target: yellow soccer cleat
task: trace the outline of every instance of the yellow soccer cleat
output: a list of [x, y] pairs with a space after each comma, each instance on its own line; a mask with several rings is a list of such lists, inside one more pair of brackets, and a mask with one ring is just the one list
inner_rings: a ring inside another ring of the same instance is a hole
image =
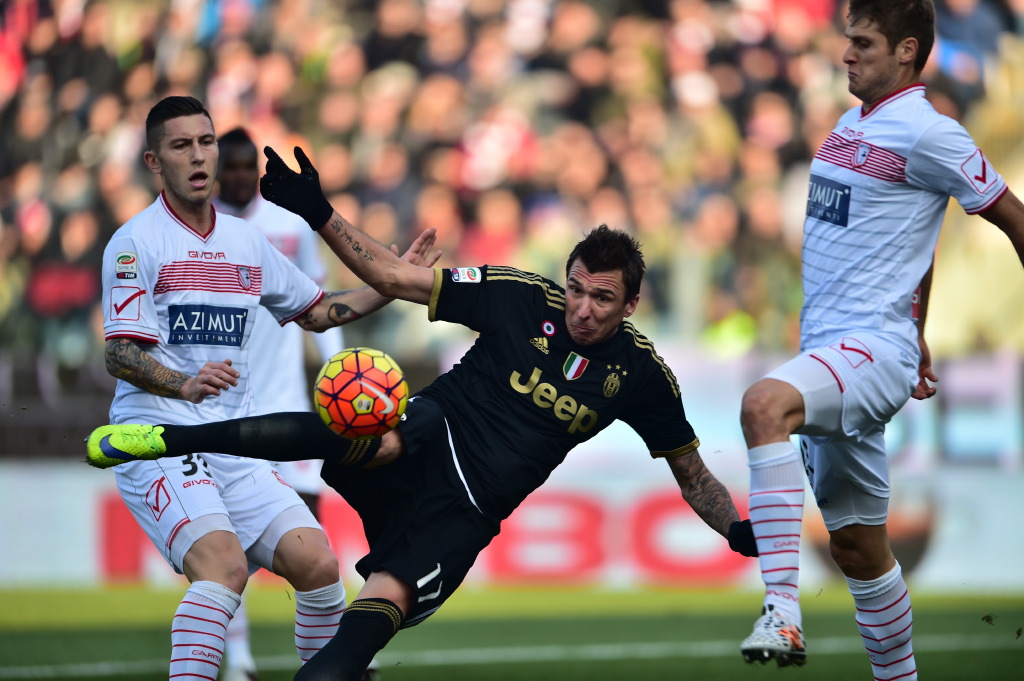
[[161, 436], [164, 430], [161, 426], [134, 424], [100, 426], [87, 437], [87, 463], [98, 468], [107, 468], [130, 461], [145, 460], [154, 460], [166, 452], [166, 446]]

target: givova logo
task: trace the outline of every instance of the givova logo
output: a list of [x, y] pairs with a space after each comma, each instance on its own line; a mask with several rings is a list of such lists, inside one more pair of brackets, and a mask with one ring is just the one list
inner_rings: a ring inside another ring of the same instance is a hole
[[810, 178], [809, 189], [806, 212], [806, 216], [844, 227], [848, 226], [851, 187], [817, 175], [812, 174]]
[[247, 308], [206, 305], [170, 305], [168, 308], [169, 344], [198, 345], [241, 346], [244, 336], [248, 312]]

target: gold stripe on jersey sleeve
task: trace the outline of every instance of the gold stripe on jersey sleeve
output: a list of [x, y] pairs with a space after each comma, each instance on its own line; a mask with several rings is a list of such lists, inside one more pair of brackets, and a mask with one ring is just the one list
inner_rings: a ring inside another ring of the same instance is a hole
[[433, 286], [428, 304], [428, 319], [432, 322], [437, 320], [436, 313], [436, 308], [438, 301], [443, 278], [443, 268], [433, 268], [434, 278]]
[[561, 291], [551, 286], [549, 281], [537, 274], [531, 273], [505, 266], [492, 266], [488, 268], [487, 276], [488, 280], [515, 281], [543, 287], [545, 297], [550, 307], [565, 311], [565, 296]]
[[624, 331], [632, 336], [637, 347], [646, 350], [650, 353], [652, 358], [661, 368], [665, 376], [668, 380], [672, 388], [674, 396], [679, 397], [680, 393], [677, 380], [671, 370], [661, 357], [656, 353], [653, 343], [645, 337], [639, 334], [631, 322], [624, 322]]
[[699, 448], [700, 444], [699, 438], [696, 438], [690, 443], [674, 450], [668, 451], [651, 451], [650, 454], [652, 458], [673, 458], [694, 452]]

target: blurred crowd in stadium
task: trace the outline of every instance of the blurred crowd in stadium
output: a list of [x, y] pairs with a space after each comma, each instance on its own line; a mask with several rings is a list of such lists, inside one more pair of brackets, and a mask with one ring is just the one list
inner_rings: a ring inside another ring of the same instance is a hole
[[[153, 103], [166, 94], [192, 94], [206, 103], [219, 132], [243, 124], [258, 142], [286, 150], [298, 143], [308, 149], [335, 208], [380, 240], [405, 246], [422, 227], [436, 225], [447, 264], [509, 263], [562, 280], [563, 256], [583, 232], [601, 223], [633, 229], [647, 252], [649, 271], [637, 325], [645, 332], [732, 353], [795, 349], [800, 301], [799, 252], [809, 158], [843, 111], [852, 105], [842, 62], [845, 4], [839, 0], [197, 0], [7, 0], [0, 4], [0, 353], [16, 366], [44, 355], [58, 369], [102, 360], [99, 272], [103, 246], [117, 227], [152, 201], [158, 188], [142, 163], [144, 117]], [[998, 166], [1007, 145], [986, 134], [971, 114], [993, 100], [992, 71], [1022, 54], [1024, 0], [937, 0], [939, 40], [926, 75], [935, 108], [963, 122]], [[392, 337], [403, 310], [422, 318], [422, 310], [396, 307], [365, 322], [360, 341], [402, 354], [429, 343], [429, 333]], [[356, 284], [338, 265], [331, 287]], [[1004, 114], [987, 120], [1019, 117], [1013, 100], [1003, 100]]]

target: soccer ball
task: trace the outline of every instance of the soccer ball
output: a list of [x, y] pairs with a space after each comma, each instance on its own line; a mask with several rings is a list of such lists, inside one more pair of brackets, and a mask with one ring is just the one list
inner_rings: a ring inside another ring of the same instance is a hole
[[364, 347], [354, 347], [341, 351], [326, 361], [316, 378], [313, 397], [315, 406], [322, 420], [331, 430], [348, 439], [363, 440], [381, 436], [396, 426], [405, 410], [409, 394], [408, 384], [397, 363], [383, 351]]

